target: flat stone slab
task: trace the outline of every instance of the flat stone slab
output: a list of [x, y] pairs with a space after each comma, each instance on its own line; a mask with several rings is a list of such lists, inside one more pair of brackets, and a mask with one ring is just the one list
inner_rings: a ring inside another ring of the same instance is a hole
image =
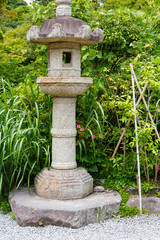
[[79, 228], [88, 224], [99, 222], [111, 217], [119, 212], [119, 208], [121, 203], [121, 196], [116, 192], [109, 193], [103, 192], [94, 193], [82, 199], [70, 200], [66, 200], [64, 201], [60, 200], [46, 199], [38, 197], [31, 188], [29, 193], [27, 188], [22, 188], [14, 192], [10, 192], [10, 203], [12, 210], [16, 217], [18, 224], [22, 226], [38, 226], [42, 225], [44, 226], [49, 225], [53, 225], [72, 228]]
[[[160, 213], [160, 198], [154, 197], [146, 197], [142, 198], [142, 206], [144, 209], [148, 209], [150, 212], [151, 213], [155, 214], [156, 213]], [[130, 198], [127, 202], [128, 207], [129, 206], [134, 206], [132, 207], [136, 206], [138, 209], [139, 207], [139, 197], [134, 197]]]

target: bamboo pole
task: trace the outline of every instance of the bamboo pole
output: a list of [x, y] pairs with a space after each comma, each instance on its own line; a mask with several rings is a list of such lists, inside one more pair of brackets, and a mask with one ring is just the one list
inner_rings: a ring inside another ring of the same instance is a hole
[[[113, 158], [114, 158], [116, 154], [120, 144], [124, 136], [129, 125], [131, 121], [131, 119], [129, 119], [126, 124], [125, 127], [125, 128], [122, 133], [117, 144], [113, 154], [112, 157]], [[140, 102], [145, 91], [147, 87], [149, 82], [147, 81], [142, 91], [138, 100], [136, 104], [136, 108], [137, 108]]]
[[[144, 103], [146, 109], [148, 113], [150, 119], [154, 127], [155, 131], [156, 134], [158, 139], [160, 140], [160, 137], [155, 124], [151, 115], [149, 109], [145, 100], [142, 94], [142, 99]], [[138, 82], [135, 74], [133, 69], [133, 65], [131, 64], [130, 63], [131, 72], [134, 79], [136, 83], [138, 89], [141, 95], [141, 93], [142, 93]]]
[[[136, 148], [137, 160], [138, 172], [137, 179], [138, 185], [139, 199], [139, 203], [140, 213], [142, 213], [142, 204], [141, 189], [141, 184], [140, 169], [139, 153], [138, 139], [137, 124], [137, 114], [135, 114], [135, 128], [136, 144]], [[135, 93], [134, 81], [133, 74], [131, 74], [132, 80], [133, 97], [134, 110], [136, 111]], [[130, 65], [131, 67], [131, 64]]]
[[117, 144], [114, 152], [112, 156], [112, 158], [114, 158], [116, 154], [120, 144], [123, 138], [123, 136], [124, 136], [129, 125], [131, 120], [129, 119], [126, 125], [124, 130], [123, 131]]

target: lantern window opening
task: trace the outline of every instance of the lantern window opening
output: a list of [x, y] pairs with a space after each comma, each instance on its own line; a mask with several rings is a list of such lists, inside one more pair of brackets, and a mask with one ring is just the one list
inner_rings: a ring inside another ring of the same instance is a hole
[[66, 52], [65, 50], [62, 54], [62, 62], [64, 65], [69, 64], [71, 64], [71, 52]]

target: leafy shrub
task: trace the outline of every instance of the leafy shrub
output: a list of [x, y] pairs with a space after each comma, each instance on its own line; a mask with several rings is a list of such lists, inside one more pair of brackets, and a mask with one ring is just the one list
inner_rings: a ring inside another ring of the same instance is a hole
[[[18, 87], [12, 89], [10, 84], [6, 81], [2, 80], [0, 92], [0, 107], [1, 111], [0, 118], [0, 190], [4, 195], [4, 192], [8, 193], [14, 187], [18, 188], [21, 185], [27, 183], [30, 187], [30, 179], [33, 183], [33, 179], [36, 174], [41, 171], [41, 169], [47, 166], [50, 167], [50, 144], [51, 139], [48, 135], [48, 125], [49, 119], [47, 122], [47, 127], [41, 120], [41, 109], [45, 110], [48, 105], [47, 100], [44, 103], [44, 96], [37, 86], [34, 88], [29, 79], [25, 86], [23, 84]], [[50, 107], [50, 100], [49, 102], [49, 109]], [[23, 95], [21, 93], [24, 91]], [[41, 101], [43, 103], [40, 105]]]

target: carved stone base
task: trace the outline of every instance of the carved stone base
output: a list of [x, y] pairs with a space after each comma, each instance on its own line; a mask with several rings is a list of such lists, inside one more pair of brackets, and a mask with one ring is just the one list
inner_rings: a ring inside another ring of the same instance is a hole
[[39, 174], [36, 176], [35, 181], [35, 190], [36, 194], [40, 197], [49, 199], [66, 200], [79, 199], [83, 198], [87, 196], [93, 192], [93, 180], [89, 173], [83, 168], [80, 167], [75, 169], [69, 170], [60, 170], [52, 169], [52, 168], [49, 170], [46, 168]]
[[41, 198], [36, 195], [31, 188], [29, 194], [28, 189], [21, 188], [15, 192], [14, 191], [10, 193], [10, 203], [12, 210], [16, 217], [18, 224], [22, 226], [41, 226], [52, 225], [64, 227], [75, 228], [79, 228], [84, 226], [88, 224], [94, 223], [110, 218], [118, 213], [121, 201], [121, 198], [119, 194], [115, 192], [110, 193], [104, 192], [94, 193], [82, 199], [68, 200], [63, 201], [59, 200], [47, 199]]

